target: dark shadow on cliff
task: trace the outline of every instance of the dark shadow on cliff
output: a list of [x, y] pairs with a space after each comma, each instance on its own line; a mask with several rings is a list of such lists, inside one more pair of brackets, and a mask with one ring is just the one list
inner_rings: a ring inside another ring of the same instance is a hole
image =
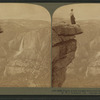
[[75, 52], [77, 48], [77, 42], [75, 38], [75, 34], [76, 35], [83, 33], [83, 31], [82, 31], [80, 26], [78, 24], [72, 25], [68, 24], [64, 21], [59, 21], [61, 22], [55, 23], [57, 24], [53, 23], [52, 28], [52, 86], [55, 87], [61, 87], [64, 82], [66, 77], [66, 73], [67, 67], [72, 61], [75, 57]]

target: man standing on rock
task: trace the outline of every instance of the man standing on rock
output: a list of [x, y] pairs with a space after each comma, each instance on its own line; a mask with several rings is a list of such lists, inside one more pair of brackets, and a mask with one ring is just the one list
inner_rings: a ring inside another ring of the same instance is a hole
[[73, 10], [72, 8], [71, 10], [70, 16], [71, 22], [71, 24], [76, 24], [74, 15]]

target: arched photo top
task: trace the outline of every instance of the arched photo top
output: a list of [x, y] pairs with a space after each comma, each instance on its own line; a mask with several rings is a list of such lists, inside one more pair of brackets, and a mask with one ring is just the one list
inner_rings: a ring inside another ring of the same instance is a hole
[[[0, 87], [50, 87], [51, 85], [51, 39], [51, 18], [49, 12], [43, 7], [38, 5], [25, 3], [0, 3], [0, 46], [1, 44], [0, 51], [0, 62], [0, 71], [2, 75], [1, 74], [0, 81]], [[2, 59], [4, 60], [1, 61], [1, 58]], [[3, 69], [1, 69], [2, 66]]]
[[99, 15], [100, 8], [100, 4], [94, 3], [78, 3], [76, 4], [70, 4], [62, 6], [56, 9], [54, 13], [53, 12], [53, 17], [52, 18], [55, 22], [55, 20], [58, 21], [58, 19], [61, 20], [66, 20], [69, 24], [70, 18], [71, 9], [73, 9], [73, 11], [76, 21], [81, 20], [90, 20], [95, 19], [99, 20], [100, 18], [100, 13]]
[[[54, 12], [53, 17], [52, 33], [53, 39], [53, 48], [52, 52], [53, 56], [53, 65], [52, 63], [53, 69], [55, 69], [59, 68], [57, 72], [57, 70], [53, 70], [53, 87], [80, 88], [100, 88], [100, 46], [99, 48], [100, 42], [100, 4], [94, 3], [76, 3], [78, 4], [73, 4], [67, 5], [60, 7]], [[60, 46], [59, 47], [56, 51], [55, 51], [54, 47]], [[56, 54], [54, 53], [60, 50], [57, 55], [56, 53], [57, 56], [53, 55]], [[59, 63], [58, 65], [58, 62], [62, 64], [62, 66], [61, 67]], [[59, 58], [58, 55], [61, 55]], [[62, 67], [63, 70], [61, 70]], [[57, 40], [56, 42], [54, 41]], [[62, 60], [60, 59], [63, 58]], [[57, 73], [59, 74], [54, 74]], [[58, 81], [57, 79], [58, 77]]]
[[38, 20], [43, 20], [51, 22], [49, 21], [51, 21], [51, 17], [47, 9], [39, 5], [26, 3], [0, 3], [0, 11], [1, 15], [0, 13], [0, 19], [23, 19]]

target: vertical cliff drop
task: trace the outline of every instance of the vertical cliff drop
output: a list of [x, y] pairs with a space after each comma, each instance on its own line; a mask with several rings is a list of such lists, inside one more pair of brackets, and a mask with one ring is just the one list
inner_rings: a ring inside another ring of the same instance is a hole
[[75, 38], [75, 34], [76, 35], [83, 33], [80, 26], [76, 24], [77, 25], [71, 25], [64, 23], [66, 22], [61, 22], [58, 24], [54, 24], [52, 27], [52, 86], [55, 87], [61, 87], [63, 83], [65, 80], [66, 73], [67, 67], [72, 61], [75, 57], [75, 52], [77, 48], [77, 42]]

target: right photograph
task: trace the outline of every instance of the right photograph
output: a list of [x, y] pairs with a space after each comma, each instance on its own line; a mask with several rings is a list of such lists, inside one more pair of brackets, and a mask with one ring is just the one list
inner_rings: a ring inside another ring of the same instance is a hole
[[52, 87], [57, 87], [76, 88], [100, 88], [100, 12], [100, 4], [92, 3], [80, 3], [76, 4], [73, 4], [62, 6], [56, 9], [52, 17]]

